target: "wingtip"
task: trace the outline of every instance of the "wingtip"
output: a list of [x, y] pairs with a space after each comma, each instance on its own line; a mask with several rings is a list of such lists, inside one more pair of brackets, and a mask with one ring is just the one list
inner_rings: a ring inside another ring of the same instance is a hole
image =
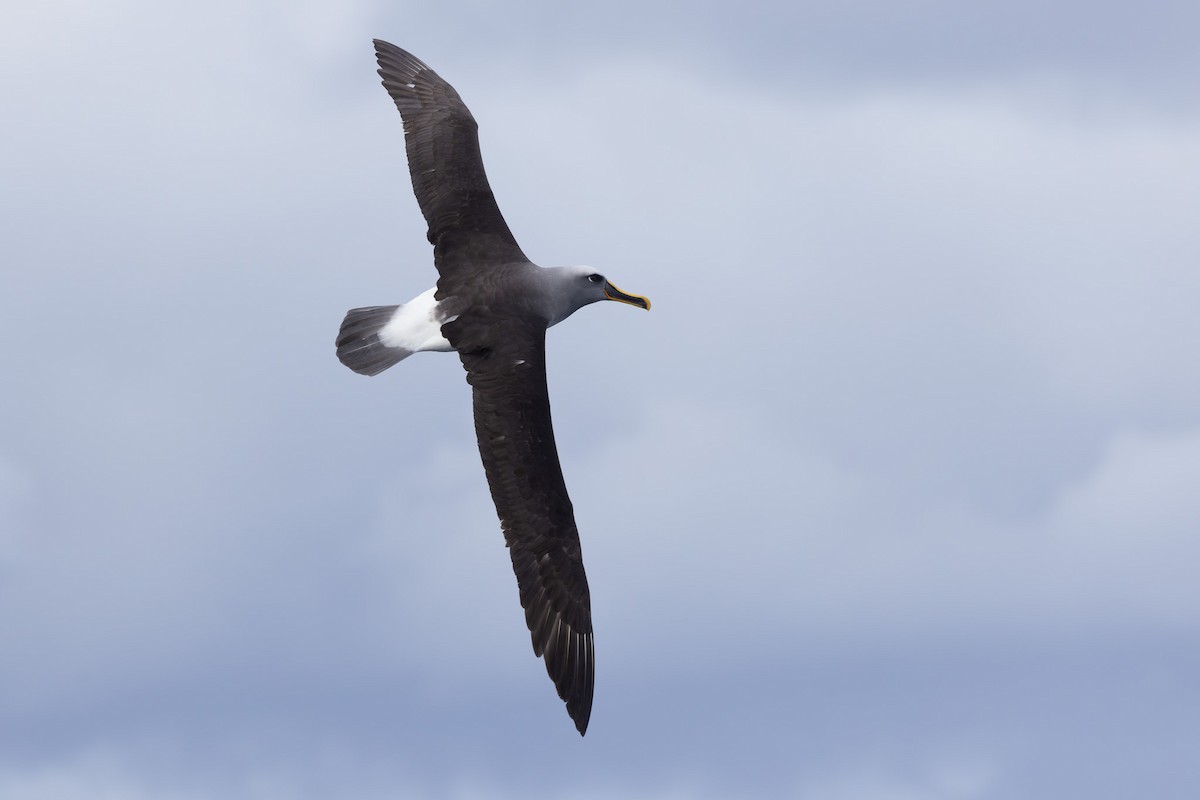
[[571, 715], [571, 720], [575, 722], [575, 728], [582, 735], [588, 733], [588, 722], [592, 716], [592, 706], [589, 705], [587, 709], [582, 711], [573, 711], [569, 708], [565, 710]]
[[590, 689], [583, 693], [569, 699], [565, 698], [567, 711], [581, 737], [585, 735], [589, 724], [592, 707], [592, 695]]
[[543, 660], [546, 670], [554, 684], [560, 700], [564, 702], [567, 713], [582, 737], [586, 733], [592, 708], [594, 688], [594, 654], [592, 634], [573, 631], [570, 625], [545, 602], [546, 594], [544, 589], [533, 599], [526, 600], [526, 619], [530, 629], [534, 653]]

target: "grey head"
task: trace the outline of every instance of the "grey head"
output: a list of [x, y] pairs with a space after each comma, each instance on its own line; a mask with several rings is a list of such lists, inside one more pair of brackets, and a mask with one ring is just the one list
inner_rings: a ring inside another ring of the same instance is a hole
[[582, 307], [596, 302], [609, 300], [625, 303], [647, 310], [652, 306], [648, 298], [623, 292], [592, 267], [585, 266], [570, 266], [566, 267], [539, 268], [539, 292], [543, 296], [550, 326], [562, 321]]

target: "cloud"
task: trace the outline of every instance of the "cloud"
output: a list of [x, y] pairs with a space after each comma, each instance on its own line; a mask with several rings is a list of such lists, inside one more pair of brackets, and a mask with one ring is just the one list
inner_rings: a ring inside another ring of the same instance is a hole
[[58, 764], [40, 769], [15, 770], [11, 768], [0, 770], [0, 791], [6, 796], [28, 800], [151, 800], [185, 800], [199, 796], [189, 792], [179, 792], [163, 786], [147, 786], [142, 781], [123, 770], [109, 758], [96, 754], [89, 754], [69, 764]]
[[[229, 5], [177, 9], [59, 3], [10, 12], [0, 92], [16, 123], [0, 132], [12, 160], [0, 195], [11, 275], [0, 316], [0, 362], [10, 381], [0, 421], [0, 709], [21, 728], [6, 739], [0, 794], [26, 797], [305, 797], [516, 796], [571, 777], [577, 796], [718, 796], [728, 788], [847, 797], [987, 797], [1010, 785], [1057, 788], [1022, 747], [1042, 746], [1076, 774], [1120, 775], [1117, 754], [1159, 753], [1176, 732], [1160, 708], [1190, 712], [1178, 652], [1197, 624], [1190, 578], [1200, 458], [1200, 382], [1188, 365], [1200, 342], [1195, 306], [1196, 119], [1171, 103], [1192, 52], [1176, 47], [1190, 12], [1150, 8], [1125, 38], [1125, 11], [1097, 8], [1078, 37], [1058, 37], [1080, 15], [1069, 5], [1026, 32], [1023, 9], [765, 7], [681, 16], [671, 4], [530, 14], [481, 3], [451, 24], [440, 7]], [[605, 677], [594, 731], [577, 742], [531, 650], [472, 436], [467, 388], [454, 357], [421, 356], [370, 382], [336, 364], [331, 341], [345, 307], [405, 300], [435, 277], [404, 167], [400, 123], [372, 74], [370, 35], [408, 45], [459, 86], [480, 122], [490, 178], [512, 228], [541, 263], [593, 263], [626, 289], [651, 296], [655, 311], [591, 307], [551, 333], [550, 366], [558, 438], [592, 583]], [[947, 741], [995, 759], [942, 758]]]
[[886, 485], [844, 471], [778, 439], [748, 416], [695, 408], [683, 400], [664, 406], [585, 464], [576, 486], [603, 485], [603, 492], [576, 492], [592, 575], [598, 617], [606, 617], [626, 660], [650, 650], [702, 652], [705, 664], [744, 659], [765, 647], [781, 655], [814, 647], [858, 647], [881, 636], [956, 638], [993, 634], [1068, 635], [1083, 630], [1121, 636], [1147, 630], [1189, 630], [1195, 627], [1195, 591], [1184, 567], [1198, 556], [1189, 533], [1200, 513], [1188, 485], [1197, 472], [1195, 437], [1119, 437], [1078, 484], [1065, 486], [1045, 514], [1016, 521], [997, 519], [947, 500], [899, 513]]
[[799, 790], [797, 796], [808, 799], [837, 800], [961, 800], [996, 796], [997, 780], [994, 768], [977, 760], [941, 761], [934, 765], [923, 775], [907, 777], [877, 775], [870, 772], [837, 778], [825, 777], [812, 781]]

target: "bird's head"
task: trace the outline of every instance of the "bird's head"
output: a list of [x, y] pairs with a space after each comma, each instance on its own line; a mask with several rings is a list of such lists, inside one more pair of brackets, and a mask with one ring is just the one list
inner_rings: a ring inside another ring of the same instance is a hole
[[562, 268], [561, 274], [569, 306], [568, 315], [581, 307], [595, 302], [608, 300], [626, 303], [649, 311], [651, 305], [649, 299], [643, 296], [625, 293], [613, 284], [602, 274], [587, 266]]

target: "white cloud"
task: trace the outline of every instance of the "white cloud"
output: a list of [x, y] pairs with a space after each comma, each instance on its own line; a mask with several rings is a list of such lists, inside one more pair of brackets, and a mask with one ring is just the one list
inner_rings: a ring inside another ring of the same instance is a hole
[[806, 781], [795, 796], [809, 800], [968, 800], [995, 796], [997, 777], [995, 768], [978, 760], [941, 761], [916, 776], [901, 777], [873, 770], [863, 770], [854, 775]]
[[1060, 585], [1064, 594], [1078, 602], [1091, 595], [1096, 598], [1092, 611], [1110, 624], [1136, 626], [1151, 625], [1192, 631], [1200, 621], [1197, 611], [1200, 596], [1191, 567], [1200, 557], [1200, 546], [1194, 534], [1200, 524], [1200, 499], [1194, 490], [1200, 474], [1200, 428], [1173, 434], [1120, 433], [1109, 443], [1097, 468], [1083, 481], [1065, 491], [1048, 522], [1054, 554], [1061, 559], [1051, 579]]
[[69, 762], [31, 769], [18, 769], [11, 767], [0, 767], [0, 795], [21, 800], [193, 800], [202, 796], [191, 791], [179, 791], [163, 786], [149, 785], [124, 769], [110, 756], [90, 752]]
[[619, 659], [646, 671], [645, 652], [690, 652], [710, 665], [817, 648], [862, 647], [881, 638], [1076, 635], [1083, 631], [1112, 636], [1195, 629], [1198, 594], [1189, 567], [1200, 555], [1193, 533], [1200, 518], [1194, 487], [1200, 475], [1200, 442], [1194, 433], [1178, 436], [1118, 436], [1080, 481], [1062, 488], [1045, 513], [1018, 520], [994, 519], [949, 500], [897, 504], [888, 485], [838, 468], [795, 439], [778, 436], [750, 410], [715, 409], [682, 399], [656, 407], [620, 438], [608, 443], [572, 472], [597, 614]]
[[[1195, 249], [1173, 210], [1197, 204], [1174, 168], [1200, 161], [1192, 125], [1152, 120], [1096, 125], [1048, 106], [1043, 87], [952, 94], [906, 89], [837, 96], [782, 94], [676, 74], [657, 62], [629, 60], [585, 73], [515, 81], [476, 76], [468, 99], [483, 124], [485, 150], [501, 202], [531, 252], [545, 251], [549, 261], [590, 260], [657, 303], [644, 318], [586, 312], [554, 332], [552, 378], [568, 473], [582, 507], [591, 487], [625, 484], [639, 540], [615, 539], [641, 556], [629, 565], [614, 551], [612, 565], [650, 590], [665, 564], [694, 581], [709, 614], [730, 614], [701, 578], [734, 569], [737, 615], [763, 607], [795, 607], [792, 632], [855, 620], [864, 627], [963, 625], [1032, 613], [1024, 601], [1004, 598], [1007, 582], [1024, 578], [1033, 547], [1054, 526], [1039, 520], [1117, 432], [1164, 419], [1186, 423], [1200, 386], [1177, 362], [1200, 337], [1188, 303]], [[82, 477], [104, 503], [128, 504], [108, 567], [120, 574], [128, 548], [156, 552], [139, 519], [138, 466], [190, 452], [184, 473], [158, 472], [146, 489], [165, 513], [184, 502], [269, 415], [246, 414], [226, 438], [189, 430], [189, 418], [244, 413], [203, 397], [210, 382], [245, 380], [246, 371], [212, 371], [247, 354], [268, 365], [285, 334], [266, 336], [249, 303], [278, 291], [315, 317], [327, 307], [294, 289], [295, 255], [280, 261], [255, 242], [263, 267], [240, 306], [220, 283], [246, 272], [245, 264], [212, 262], [212, 281], [201, 280], [194, 259], [172, 264], [181, 284], [147, 282], [145, 261], [127, 269], [140, 306], [103, 322], [150, 366], [145, 373], [116, 372], [110, 400], [92, 408], [54, 407], [67, 419], [94, 474]], [[465, 422], [452, 447], [476, 505], [454, 510], [453, 524], [480, 535], [408, 542], [379, 569], [410, 577], [395, 589], [398, 607], [429, 593], [469, 561], [510, 600], [504, 559]], [[227, 144], [246, 137], [246, 119], [275, 137], [297, 130], [298, 145], [279, 139], [285, 161], [300, 163], [309, 111], [294, 105], [252, 110], [276, 57], [245, 45], [237, 64], [206, 78], [195, 68], [179, 108]], [[406, 533], [406, 518], [436, 528], [444, 512], [400, 478], [375, 528]], [[137, 337], [148, 321], [167, 326], [185, 295], [233, 314], [215, 337], [198, 314], [185, 337]], [[157, 560], [182, 564], [243, 551], [196, 525]], [[402, 250], [427, 258], [397, 147], [373, 179], [380, 197], [399, 186], [413, 241]], [[344, 277], [363, 292], [387, 292], [394, 266], [381, 262]], [[213, 575], [160, 566], [164, 592], [201, 591]], [[581, 520], [587, 552], [606, 547], [587, 538], [629, 524], [615, 508]], [[362, 394], [406, 392], [427, 379], [406, 365], [403, 377], [352, 386]], [[593, 421], [607, 417], [633, 424], [637, 441], [615, 439], [598, 461], [579, 463], [613, 431]], [[1050, 583], [1081, 554], [1076, 544], [1044, 570]], [[377, 139], [398, 141], [399, 123], [381, 95], [379, 121], [395, 123]], [[257, 383], [255, 403], [283, 406], [277, 385]], [[475, 597], [448, 597], [447, 616], [467, 616]], [[163, 109], [142, 106], [128, 86], [122, 102], [156, 119]], [[196, 183], [198, 208], [227, 185]], [[103, 473], [112, 450], [126, 452], [112, 483]], [[433, 273], [425, 266], [403, 276], [420, 289]], [[115, 620], [138, 614], [119, 602], [104, 614]], [[404, 562], [421, 545], [437, 564]], [[287, 195], [282, 227], [304, 198]], [[629, 613], [649, 597], [622, 591]], [[326, 291], [338, 272], [299, 288]], [[333, 33], [349, 36], [356, 23], [347, 16]], [[321, 29], [303, 13], [288, 25]], [[242, 87], [228, 81], [249, 72], [258, 76]], [[250, 207], [243, 197], [230, 199], [239, 215]], [[365, 442], [379, 423], [364, 416]], [[437, 457], [418, 439], [420, 459]], [[205, 121], [215, 107], [233, 116]], [[161, 91], [174, 79], [150, 78]]]
[[[1000, 639], [1194, 632], [1195, 487], [1200, 481], [1200, 377], [1188, 366], [1200, 345], [1193, 223], [1200, 153], [1194, 118], [1151, 114], [1030, 71], [1019, 81], [749, 82], [758, 66], [696, 71], [653, 47], [572, 58], [572, 69], [536, 71], [534, 54], [500, 56], [454, 26], [415, 29], [406, 7], [406, 47], [428, 42], [479, 118], [490, 175], [509, 221], [529, 253], [548, 263], [585, 261], [655, 301], [654, 312], [590, 308], [551, 333], [551, 378], [563, 465], [577, 505], [610, 690], [626, 676], [680, 668], [649, 653], [685, 653], [692, 680], [715, 674], [714, 707], [757, 680], [762, 657], [835, 652], [881, 653], [915, 637]], [[434, 278], [421, 221], [407, 185], [397, 117], [371, 70], [369, 30], [377, 5], [218, 4], [201, 8], [48, 4], [6, 10], [3, 96], [17, 122], [0, 133], [14, 160], [2, 196], [15, 270], [0, 323], [4, 372], [13, 377], [0, 421], [2, 708], [40, 726], [50, 767], [0, 773], [0, 796], [192, 799], [204, 782], [146, 760], [72, 758], [90, 743], [165, 730], [173, 743], [203, 740], [258, 713], [306, 744], [262, 769], [249, 735], [210, 761], [248, 798], [298, 795], [324, 739], [393, 744], [398, 731], [428, 725], [433, 747], [465, 737], [484, 696], [516, 705], [527, 685], [562, 717], [524, 631], [511, 572], [471, 438], [468, 390], [452, 357], [407, 362], [394, 374], [364, 382], [335, 363], [330, 342], [344, 307], [411, 297]], [[860, 780], [800, 781], [800, 789], [845, 799], [986, 797], [994, 773], [951, 765], [914, 776], [882, 768]], [[349, 774], [389, 797], [391, 753], [314, 766], [330, 787]], [[614, 791], [658, 779], [664, 796], [689, 793], [649, 766]], [[449, 793], [513, 796], [469, 775]], [[634, 723], [650, 732], [664, 723], [640, 708]]]

